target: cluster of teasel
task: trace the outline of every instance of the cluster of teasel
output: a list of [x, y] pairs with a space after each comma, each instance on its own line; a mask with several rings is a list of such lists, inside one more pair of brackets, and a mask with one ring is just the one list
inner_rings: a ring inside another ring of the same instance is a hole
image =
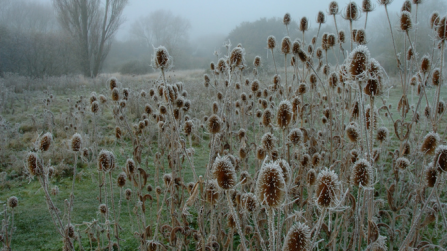
[[[421, 1], [405, 1], [400, 13], [398, 26], [390, 23], [390, 38], [393, 42], [401, 91], [396, 113], [386, 99], [388, 75], [368, 51], [366, 31], [368, 13], [374, 10], [374, 3], [364, 0], [361, 5], [351, 2], [342, 10], [335, 1], [330, 3], [327, 15], [333, 16], [336, 33], [326, 33], [305, 39], [310, 21], [304, 17], [299, 21], [301, 36], [293, 41], [289, 36], [290, 13], [284, 16], [287, 35], [278, 44], [275, 37], [269, 35], [266, 45], [274, 59], [275, 74], [269, 78], [258, 79], [258, 70], [262, 64], [261, 57], [255, 57], [252, 71], [245, 61], [245, 48], [226, 44], [227, 52], [210, 65], [211, 74], [204, 74], [204, 85], [212, 96], [210, 114], [191, 114], [191, 104], [183, 83], [170, 83], [165, 76], [173, 62], [165, 47], [155, 48], [152, 66], [160, 71], [160, 77], [148, 91], [135, 92], [123, 87], [114, 77], [108, 81], [109, 94], [105, 95], [92, 94], [90, 98], [91, 113], [96, 117], [101, 109], [111, 108], [116, 122], [115, 135], [118, 145], [130, 141], [132, 146], [131, 156], [120, 169], [113, 153], [102, 149], [99, 153], [76, 132], [70, 140], [70, 149], [75, 158], [73, 181], [76, 176], [76, 159], [97, 158], [98, 182], [98, 211], [102, 220], [80, 224], [71, 224], [70, 211], [75, 210], [74, 183], [63, 213], [54, 204], [51, 197], [58, 193], [49, 188], [54, 169], [44, 162], [43, 153], [49, 149], [53, 139], [50, 133], [42, 135], [26, 159], [27, 172], [41, 182], [51, 216], [67, 250], [73, 249], [76, 241], [82, 246], [81, 235], [87, 235], [91, 249], [120, 249], [123, 243], [123, 231], [131, 231], [141, 250], [311, 250], [315, 249], [338, 250], [435, 249], [447, 245], [447, 214], [443, 196], [447, 167], [447, 146], [443, 144], [445, 137], [443, 118], [445, 105], [441, 98], [447, 18], [435, 12], [429, 18], [435, 40], [433, 51], [424, 55], [414, 44], [417, 22], [417, 9]], [[199, 175], [195, 170], [193, 139], [208, 140], [209, 157], [204, 171]], [[394, 33], [396, 29], [405, 33], [405, 50], [400, 54], [394, 45]], [[126, 208], [133, 230], [120, 228], [121, 207]], [[339, 30], [335, 21], [339, 14], [349, 22], [350, 32]], [[324, 12], [319, 12], [316, 20], [320, 27], [328, 21]], [[275, 60], [284, 55], [285, 69], [278, 69]], [[380, 0], [379, 5], [388, 13], [389, 0]], [[337, 65], [329, 65], [330, 50], [337, 61]], [[154, 162], [150, 168], [144, 155], [151, 155]], [[96, 124], [89, 131], [93, 139], [97, 133]], [[191, 180], [185, 180], [185, 170], [193, 174]], [[417, 87], [417, 93], [409, 92], [413, 85]], [[360, 25], [362, 12], [366, 14]], [[157, 148], [151, 143], [155, 137]], [[140, 116], [133, 120], [132, 113]]]

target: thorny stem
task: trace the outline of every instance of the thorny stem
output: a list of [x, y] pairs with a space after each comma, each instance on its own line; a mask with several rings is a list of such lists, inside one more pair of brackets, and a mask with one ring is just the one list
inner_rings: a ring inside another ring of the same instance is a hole
[[238, 232], [240, 236], [240, 241], [243, 249], [241, 250], [245, 251], [248, 251], [247, 247], [246, 249], [245, 237], [240, 225], [239, 218], [236, 212], [233, 207], [229, 192], [227, 191], [226, 190], [226, 195], [228, 204], [229, 206], [230, 212], [233, 216], [234, 221], [235, 221]]

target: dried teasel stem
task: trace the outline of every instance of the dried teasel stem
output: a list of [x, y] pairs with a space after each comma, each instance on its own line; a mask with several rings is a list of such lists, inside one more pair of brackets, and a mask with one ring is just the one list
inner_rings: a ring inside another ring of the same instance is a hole
[[230, 211], [236, 224], [237, 229], [240, 236], [241, 246], [242, 244], [242, 250], [247, 251], [248, 251], [245, 241], [245, 237], [240, 225], [239, 218], [236, 212], [233, 207], [233, 203], [231, 199], [229, 191], [225, 191], [228, 204]]
[[433, 196], [433, 195], [437, 194], [436, 190], [444, 183], [443, 178], [444, 178], [441, 171], [440, 175], [441, 174], [436, 180], [436, 182], [430, 194], [426, 199], [424, 205], [421, 209], [419, 213], [413, 222], [411, 227], [406, 237], [399, 248], [399, 251], [405, 251], [413, 238], [414, 232], [419, 226], [419, 222]]

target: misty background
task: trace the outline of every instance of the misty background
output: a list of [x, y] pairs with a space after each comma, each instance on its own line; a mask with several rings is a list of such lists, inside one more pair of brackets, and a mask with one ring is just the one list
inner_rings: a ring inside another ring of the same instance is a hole
[[[98, 33], [89, 40], [93, 45], [89, 45], [92, 55], [83, 55], [79, 41], [64, 23], [53, 0], [0, 0], [0, 75], [13, 74], [37, 78], [66, 75], [82, 74], [86, 76], [95, 76], [99, 73], [144, 74], [152, 72], [151, 61], [153, 47], [165, 46], [174, 59], [174, 69], [208, 69], [210, 63], [225, 54], [224, 42], [229, 41], [235, 46], [240, 43], [245, 48], [247, 65], [251, 67], [253, 58], [258, 55], [263, 59], [263, 67], [270, 67], [273, 63], [267, 54], [266, 43], [268, 35], [274, 35], [278, 41], [288, 34], [282, 20], [285, 13], [290, 13], [292, 21], [289, 27], [289, 33], [292, 40], [301, 39], [303, 35], [298, 29], [299, 20], [305, 16], [309, 21], [309, 30], [304, 34], [307, 45], [317, 33], [318, 25], [315, 20], [319, 10], [327, 14], [330, 0], [308, 1], [301, 1], [262, 2], [253, 0], [241, 1], [227, 1], [223, 4], [211, 1], [176, 1], [128, 0], [124, 7], [116, 28], [100, 49]], [[397, 69], [384, 8], [375, 1], [375, 10], [368, 15], [367, 38], [371, 56], [377, 59], [391, 76]], [[426, 0], [419, 6], [417, 23], [419, 28], [413, 30], [414, 42], [420, 52], [428, 52], [433, 45], [433, 34], [429, 27], [429, 16], [435, 8], [443, 17], [447, 10], [447, 2], [442, 0]], [[398, 51], [403, 47], [404, 33], [398, 32], [398, 16], [404, 0], [395, 0], [389, 7], [390, 15]], [[347, 37], [344, 49], [349, 49], [349, 22], [337, 15], [338, 28], [345, 31]], [[335, 33], [333, 17], [326, 15], [326, 21], [321, 27], [319, 39], [324, 32]], [[343, 57], [338, 51], [328, 56], [330, 63], [343, 62]], [[362, 17], [355, 23], [353, 28], [363, 28], [366, 14], [362, 12]], [[89, 0], [98, 3], [98, 11], [95, 15], [99, 17], [105, 12], [101, 10], [105, 1]], [[349, 0], [338, 1], [341, 13]], [[283, 65], [284, 61], [277, 58], [278, 64]], [[412, 14], [414, 19], [416, 11], [413, 7]], [[355, 1], [360, 7], [362, 1]], [[317, 46], [321, 44], [318, 39]]]

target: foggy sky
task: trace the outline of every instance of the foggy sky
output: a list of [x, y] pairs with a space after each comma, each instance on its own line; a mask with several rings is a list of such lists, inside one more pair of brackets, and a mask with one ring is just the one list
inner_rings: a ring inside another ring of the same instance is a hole
[[[315, 21], [318, 11], [323, 11], [327, 13], [328, 7], [331, 0], [283, 0], [279, 1], [261, 0], [231, 0], [223, 1], [201, 0], [130, 0], [124, 11], [125, 22], [117, 33], [117, 39], [122, 40], [126, 40], [129, 35], [129, 29], [136, 19], [147, 15], [152, 12], [160, 9], [169, 10], [174, 14], [190, 20], [191, 24], [190, 39], [209, 34], [221, 34], [226, 35], [233, 29], [242, 22], [247, 21], [252, 22], [264, 17], [270, 18], [275, 17], [282, 18], [286, 12], [291, 14], [292, 20], [298, 21], [305, 15], [310, 21], [311, 27], [316, 25]], [[405, 0], [394, 0], [389, 7], [390, 11], [399, 11], [404, 1]], [[376, 6], [376, 10], [372, 13], [372, 17], [380, 12], [384, 12], [384, 8], [378, 4], [376, 0], [371, 0]], [[351, 1], [349, 0], [338, 0], [340, 11]], [[51, 0], [40, 0], [38, 1], [51, 3]], [[361, 0], [357, 0], [356, 3], [361, 6]], [[332, 19], [327, 21], [331, 23]]]

